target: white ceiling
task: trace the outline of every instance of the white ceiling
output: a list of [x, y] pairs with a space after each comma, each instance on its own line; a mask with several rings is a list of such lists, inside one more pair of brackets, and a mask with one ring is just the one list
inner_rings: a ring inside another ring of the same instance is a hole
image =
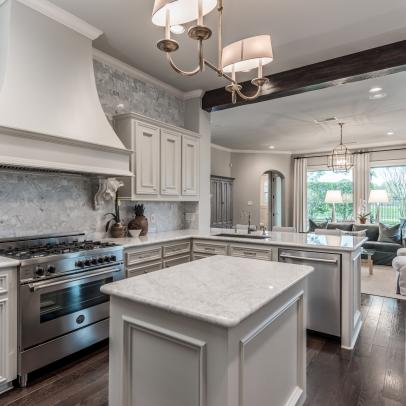
[[[225, 10], [224, 44], [227, 44], [245, 37], [265, 33], [272, 33], [275, 61], [266, 68], [266, 74], [282, 71], [401, 40], [406, 39], [406, 4], [404, 0], [254, 0], [248, 1], [224, 0]], [[163, 35], [162, 29], [151, 24], [152, 0], [50, 0], [104, 31], [104, 35], [95, 42], [95, 47], [165, 82], [185, 91], [200, 89], [205, 90], [223, 86], [225, 82], [210, 71], [191, 78], [180, 77], [167, 65], [164, 55], [154, 46]], [[181, 43], [181, 48], [173, 58], [185, 70], [193, 67], [196, 44], [184, 34], [178, 37]], [[208, 58], [216, 61], [216, 35], [205, 44]], [[216, 13], [212, 12], [205, 22], [216, 31]], [[240, 79], [249, 79], [251, 75], [244, 74]]]
[[[406, 71], [376, 79], [371, 79], [292, 96], [211, 113], [212, 127], [212, 142], [232, 149], [255, 150], [267, 150], [270, 145], [275, 146], [275, 151], [310, 152], [332, 148], [339, 142], [339, 127], [337, 123], [317, 125], [314, 121], [334, 116], [346, 123], [344, 127], [344, 142], [351, 147], [392, 145], [406, 142]], [[379, 85], [387, 95], [385, 99], [369, 100], [369, 89]], [[391, 136], [386, 135], [389, 130], [396, 132]]]

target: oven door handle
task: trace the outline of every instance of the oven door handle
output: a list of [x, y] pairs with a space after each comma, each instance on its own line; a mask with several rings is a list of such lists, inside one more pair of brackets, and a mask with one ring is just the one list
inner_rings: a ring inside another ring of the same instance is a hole
[[92, 277], [108, 274], [111, 274], [123, 271], [120, 269], [112, 269], [110, 268], [109, 270], [105, 270], [103, 271], [86, 274], [86, 276], [79, 277], [66, 279], [61, 280], [53, 282], [48, 282], [32, 283], [28, 284], [29, 287], [33, 292], [44, 289], [49, 287], [56, 286], [72, 282], [77, 281], [88, 279]]

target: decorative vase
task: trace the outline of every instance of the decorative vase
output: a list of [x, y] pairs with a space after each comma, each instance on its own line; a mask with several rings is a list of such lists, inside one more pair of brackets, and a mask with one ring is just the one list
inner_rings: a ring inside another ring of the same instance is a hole
[[112, 225], [110, 229], [111, 236], [114, 238], [124, 238], [125, 236], [125, 227], [120, 223], [116, 223]]
[[143, 216], [136, 216], [129, 222], [128, 227], [129, 230], [137, 230], [141, 229], [142, 230], [140, 234], [140, 236], [145, 236], [148, 232], [148, 221], [146, 217], [142, 215]]

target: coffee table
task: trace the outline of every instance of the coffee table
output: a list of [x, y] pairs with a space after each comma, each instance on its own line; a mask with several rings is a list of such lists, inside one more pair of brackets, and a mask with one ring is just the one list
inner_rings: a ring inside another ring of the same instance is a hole
[[375, 253], [375, 250], [362, 248], [361, 255], [362, 261], [364, 261], [368, 266], [370, 275], [373, 275], [373, 262], [372, 257]]

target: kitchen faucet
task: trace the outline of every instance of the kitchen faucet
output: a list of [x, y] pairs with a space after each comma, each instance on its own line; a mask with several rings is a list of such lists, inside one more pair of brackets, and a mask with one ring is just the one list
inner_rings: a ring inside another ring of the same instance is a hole
[[252, 213], [248, 212], [248, 234], [251, 234], [251, 214]]

